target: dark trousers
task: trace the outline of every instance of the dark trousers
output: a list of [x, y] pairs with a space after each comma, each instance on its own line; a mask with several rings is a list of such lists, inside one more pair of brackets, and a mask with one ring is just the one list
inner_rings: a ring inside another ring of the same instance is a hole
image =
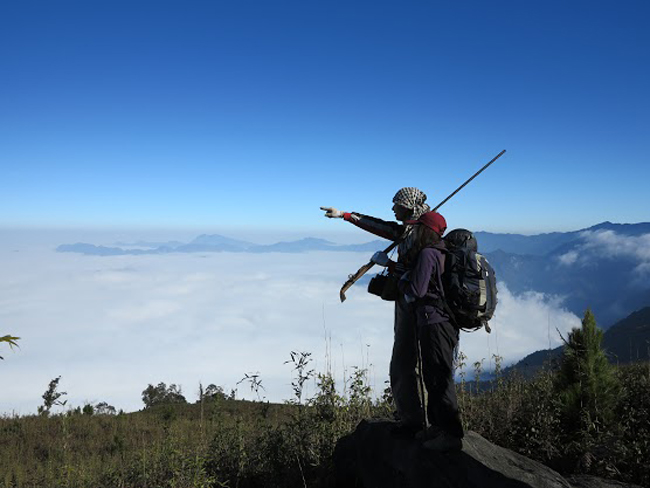
[[418, 390], [417, 359], [418, 355], [417, 336], [417, 322], [414, 306], [405, 302], [402, 293], [395, 303], [394, 341], [390, 366], [390, 378], [391, 388], [398, 416], [402, 422], [416, 428], [423, 426], [423, 412]]
[[430, 424], [438, 427], [450, 434], [463, 438], [463, 431], [458, 408], [453, 370], [454, 351], [459, 341], [459, 331], [448, 322], [431, 323], [422, 319], [418, 323], [418, 332], [422, 361], [423, 380], [428, 394], [427, 417]]
[[453, 371], [454, 349], [458, 343], [459, 335], [458, 330], [447, 322], [430, 324], [421, 309], [417, 314], [414, 305], [408, 304], [400, 296], [395, 304], [394, 342], [390, 367], [390, 383], [398, 416], [404, 423], [415, 427], [424, 426], [423, 408], [419, 393], [418, 354], [422, 355], [422, 371], [425, 388], [428, 395], [427, 408], [427, 417], [429, 424], [436, 426], [455, 436], [463, 437], [463, 431], [458, 408]]

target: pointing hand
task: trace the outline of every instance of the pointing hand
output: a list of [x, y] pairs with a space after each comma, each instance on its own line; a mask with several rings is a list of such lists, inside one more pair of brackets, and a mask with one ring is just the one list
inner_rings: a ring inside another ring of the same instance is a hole
[[333, 207], [320, 207], [320, 209], [325, 211], [325, 217], [332, 218], [343, 218], [344, 214], [344, 212], [340, 211]]

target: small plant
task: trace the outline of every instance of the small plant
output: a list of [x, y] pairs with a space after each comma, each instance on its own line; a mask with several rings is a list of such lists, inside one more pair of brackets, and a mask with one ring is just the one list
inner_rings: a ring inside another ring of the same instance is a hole
[[366, 417], [370, 416], [370, 408], [372, 404], [371, 395], [372, 390], [368, 383], [368, 373], [367, 369], [362, 369], [357, 367], [353, 367], [353, 372], [350, 377], [349, 396], [349, 405], [359, 417]]
[[480, 393], [481, 380], [481, 376], [483, 371], [483, 363], [485, 360], [484, 358], [479, 361], [474, 362], [474, 375], [475, 391], [477, 394]]
[[94, 406], [94, 414], [99, 415], [116, 415], [117, 412], [114, 406], [108, 404], [108, 403], [104, 402], [100, 402], [95, 405]]
[[200, 396], [203, 400], [210, 401], [224, 400], [228, 398], [224, 390], [221, 386], [217, 386], [214, 384], [209, 384]]
[[310, 400], [310, 404], [316, 407], [316, 411], [319, 418], [326, 422], [334, 422], [340, 414], [342, 405], [344, 404], [344, 400], [337, 392], [336, 387], [336, 383], [331, 373], [317, 373], [317, 391], [313, 398]]
[[44, 403], [43, 405], [38, 407], [38, 413], [45, 416], [49, 415], [50, 411], [53, 406], [65, 406], [68, 400], [62, 401], [59, 399], [68, 394], [65, 392], [58, 392], [58, 386], [61, 376], [58, 377], [50, 381], [48, 388], [42, 396]]
[[502, 373], [502, 369], [503, 357], [493, 353], [492, 357], [495, 363], [494, 371], [494, 375], [496, 379], [497, 387], [501, 390], [504, 384], [504, 381]]
[[290, 359], [283, 364], [293, 363], [294, 367], [294, 371], [296, 372], [296, 378], [292, 383], [292, 385], [296, 399], [296, 404], [302, 404], [302, 399], [305, 382], [311, 378], [314, 374], [314, 369], [308, 369], [309, 363], [312, 361], [310, 352], [301, 352], [291, 351], [290, 355]]
[[260, 378], [260, 373], [258, 372], [256, 373], [245, 373], [243, 378], [237, 382], [237, 386], [238, 385], [244, 382], [248, 382], [252, 393], [253, 391], [256, 395], [258, 400], [262, 400], [259, 393], [260, 389], [266, 391], [262, 384], [262, 380]]
[[[19, 337], [15, 337], [10, 335], [6, 335], [2, 337], [0, 337], [0, 342], [4, 342], [8, 343], [10, 348], [13, 349], [13, 347], [19, 347], [16, 341], [20, 339]], [[0, 361], [1, 360], [5, 359], [1, 356], [0, 357]]]

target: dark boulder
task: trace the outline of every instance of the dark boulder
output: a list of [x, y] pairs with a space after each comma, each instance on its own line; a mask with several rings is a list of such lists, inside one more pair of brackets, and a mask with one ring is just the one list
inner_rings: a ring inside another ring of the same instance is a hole
[[533, 488], [572, 488], [571, 484], [558, 473], [539, 463], [507, 449], [496, 446], [474, 432], [468, 432], [463, 440], [463, 450], [458, 452], [440, 453], [424, 449], [417, 440], [401, 434], [395, 423], [388, 421], [362, 421], [353, 433], [342, 438], [337, 445], [334, 455], [337, 488]]
[[642, 488], [637, 485], [633, 485], [611, 480], [607, 480], [592, 476], [586, 475], [576, 475], [567, 477], [567, 479], [573, 488]]

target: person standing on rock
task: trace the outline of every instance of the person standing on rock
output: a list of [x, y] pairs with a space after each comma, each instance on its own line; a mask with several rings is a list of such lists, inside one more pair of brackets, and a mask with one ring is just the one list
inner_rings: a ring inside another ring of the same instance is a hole
[[[442, 282], [442, 273], [445, 267], [445, 248], [442, 236], [447, 228], [447, 224], [443, 216], [435, 212], [426, 212], [416, 221], [406, 221], [407, 224], [416, 226], [413, 232], [415, 240], [413, 248], [417, 253], [412, 269], [403, 275], [399, 282], [399, 289], [404, 295], [406, 302], [413, 303], [416, 317], [418, 343], [422, 362], [422, 374], [427, 393], [427, 417], [430, 427], [417, 436], [424, 442], [424, 447], [439, 451], [458, 450], [462, 448], [463, 428], [460, 418], [453, 374], [454, 351], [459, 339], [458, 329], [452, 324], [449, 315], [445, 310], [444, 303], [445, 297]], [[372, 261], [391, 268], [393, 265], [384, 252], [377, 252]]]
[[[402, 276], [398, 286], [406, 301], [413, 304], [416, 318], [417, 338], [421, 356], [423, 379], [428, 394], [427, 415], [430, 427], [418, 435], [426, 448], [439, 451], [460, 450], [464, 434], [457, 403], [453, 370], [454, 351], [459, 341], [459, 330], [451, 323], [449, 314], [445, 311], [442, 273], [444, 269], [445, 251], [444, 242], [441, 238], [447, 227], [444, 217], [436, 212], [424, 213], [417, 221], [406, 221], [407, 225], [415, 225], [413, 250], [418, 252], [412, 268]], [[395, 265], [384, 252], [378, 252], [372, 258], [373, 262], [392, 269]]]
[[[406, 301], [403, 293], [398, 293], [395, 302], [394, 329], [394, 341], [389, 373], [391, 388], [399, 421], [399, 428], [409, 435], [414, 435], [423, 429], [423, 410], [418, 393], [417, 360], [418, 356], [416, 330], [417, 323], [414, 304]], [[402, 223], [388, 221], [354, 212], [343, 212], [331, 207], [321, 207], [325, 212], [325, 218], [341, 218], [368, 232], [392, 241], [399, 241], [397, 262], [393, 262], [391, 273], [399, 277], [413, 265], [419, 251], [412, 228], [413, 224], [405, 222], [416, 220], [422, 215], [430, 211], [430, 207], [425, 203], [427, 197], [425, 193], [414, 187], [406, 187], [399, 190], [394, 196], [392, 209], [396, 219]]]

